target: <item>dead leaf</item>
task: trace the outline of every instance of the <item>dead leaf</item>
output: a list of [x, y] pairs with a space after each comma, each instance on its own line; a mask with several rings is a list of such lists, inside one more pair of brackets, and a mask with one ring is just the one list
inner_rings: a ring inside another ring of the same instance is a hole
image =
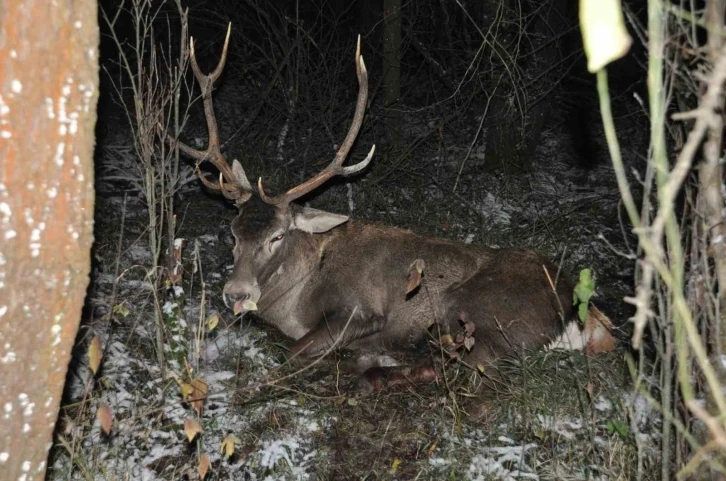
[[253, 311], [257, 311], [257, 306], [255, 302], [251, 300], [245, 300], [243, 301], [239, 300], [234, 303], [233, 307], [233, 311], [236, 316], [244, 312]]
[[242, 303], [243, 310], [244, 309], [248, 311], [257, 311], [257, 306], [255, 302], [251, 300], [247, 300]]
[[99, 421], [102, 430], [106, 435], [110, 434], [112, 428], [112, 424], [113, 416], [111, 409], [106, 403], [102, 403], [99, 407], [97, 411], [97, 418]]
[[409, 270], [405, 294], [409, 294], [419, 286], [421, 282], [425, 266], [425, 262], [421, 259], [416, 259], [409, 268]]
[[480, 374], [484, 374], [486, 368], [484, 364], [479, 363], [476, 367]]
[[199, 422], [192, 418], [188, 417], [185, 421], [184, 426], [184, 431], [187, 437], [189, 442], [192, 442], [197, 435], [202, 433], [203, 429]]
[[391, 469], [389, 470], [389, 474], [394, 475], [395, 475], [398, 468], [402, 463], [402, 462], [399, 458], [395, 458], [392, 462]]
[[594, 388], [591, 382], [589, 382], [584, 386], [584, 390], [588, 393], [591, 400], [593, 399], [593, 396]]
[[472, 351], [470, 350], [474, 347], [475, 341], [475, 339], [474, 338], [469, 336], [464, 339], [464, 345], [467, 351]]
[[454, 340], [450, 334], [445, 334], [440, 337], [440, 342], [443, 346], [452, 345], [454, 344]]
[[614, 350], [616, 346], [616, 339], [612, 333], [613, 329], [612, 321], [601, 311], [591, 303], [588, 310], [585, 321], [584, 329], [587, 340], [587, 345], [584, 351], [586, 355], [592, 355], [603, 352], [608, 352]]
[[179, 383], [181, 397], [182, 395], [182, 399], [186, 401], [189, 397], [194, 388], [190, 383], [182, 382]]
[[203, 405], [206, 398], [208, 388], [206, 382], [198, 378], [191, 381], [192, 390], [189, 394], [189, 401], [192, 407], [197, 413], [201, 417]]
[[206, 323], [206, 327], [208, 332], [212, 331], [218, 326], [219, 322], [219, 316], [217, 312], [214, 312], [207, 317]]
[[210, 457], [206, 454], [202, 454], [199, 459], [198, 468], [198, 473], [200, 477], [200, 480], [204, 480], [211, 465]]
[[103, 350], [99, 336], [94, 336], [88, 348], [88, 363], [89, 367], [95, 376], [96, 375], [100, 366], [103, 355]]
[[223, 440], [220, 446], [220, 452], [227, 458], [231, 457], [234, 453], [235, 449], [235, 445], [241, 443], [240, 439], [233, 434], [229, 433]]
[[428, 449], [427, 451], [427, 455], [428, 457], [432, 456], [436, 449], [438, 445], [438, 441], [434, 441]]
[[464, 328], [466, 336], [469, 337], [473, 336], [473, 334], [475, 330], [475, 324], [470, 320], [465, 320], [464, 324]]

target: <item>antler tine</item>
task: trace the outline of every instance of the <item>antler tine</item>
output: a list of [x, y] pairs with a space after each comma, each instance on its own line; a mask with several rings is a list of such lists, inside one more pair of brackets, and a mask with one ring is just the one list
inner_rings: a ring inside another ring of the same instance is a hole
[[368, 88], [368, 79], [365, 64], [360, 52], [360, 34], [358, 37], [355, 57], [356, 69], [359, 85], [359, 91], [353, 120], [345, 138], [332, 162], [323, 170], [305, 182], [290, 189], [285, 193], [275, 197], [270, 197], [265, 194], [262, 185], [262, 179], [258, 178], [258, 189], [260, 196], [264, 202], [274, 205], [286, 204], [312, 191], [336, 175], [347, 176], [359, 172], [367, 166], [371, 159], [375, 150], [374, 144], [365, 159], [355, 165], [344, 167], [342, 165], [350, 150], [361, 128], [367, 102]]
[[225, 157], [221, 151], [218, 128], [214, 111], [212, 94], [214, 82], [220, 77], [225, 65], [231, 31], [231, 22], [228, 27], [222, 53], [219, 61], [214, 71], [210, 74], [206, 75], [201, 72], [195, 54], [194, 39], [190, 38], [190, 56], [192, 69], [195, 77], [200, 85], [209, 138], [207, 148], [203, 151], [192, 148], [178, 141], [179, 148], [187, 155], [201, 162], [209, 160], [220, 172], [220, 177], [218, 185], [207, 179], [197, 167], [197, 173], [204, 185], [209, 189], [220, 191], [226, 198], [245, 201], [251, 193], [244, 185], [250, 185], [248, 181], [242, 183], [238, 181]]
[[213, 72], [209, 75], [213, 82], [217, 80], [221, 74], [225, 67], [228, 49], [231, 31], [231, 22], [229, 22], [222, 53], [219, 61], [217, 66]]

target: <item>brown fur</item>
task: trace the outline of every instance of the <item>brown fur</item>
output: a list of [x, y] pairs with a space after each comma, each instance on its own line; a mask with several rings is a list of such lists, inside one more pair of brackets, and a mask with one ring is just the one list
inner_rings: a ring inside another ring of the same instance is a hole
[[[465, 318], [475, 323], [474, 346], [465, 361], [473, 364], [490, 363], [519, 349], [535, 349], [547, 344], [563, 330], [563, 320], [570, 320], [572, 308], [572, 285], [560, 275], [557, 287], [559, 302], [553, 292], [545, 270], [553, 281], [558, 277], [558, 268], [545, 257], [532, 251], [516, 249], [493, 249], [420, 236], [409, 231], [351, 220], [323, 234], [312, 234], [295, 229], [288, 230], [274, 265], [265, 265], [262, 270], [279, 272], [260, 284], [259, 313], [265, 320], [296, 340], [291, 351], [305, 357], [319, 355], [334, 345], [361, 351], [379, 352], [404, 350], [429, 335], [429, 328], [436, 322], [442, 331], [456, 332], [461, 328], [460, 319]], [[263, 234], [235, 231], [239, 251], [252, 252], [272, 232], [291, 228], [292, 216], [302, 208], [294, 205], [272, 217]], [[233, 297], [235, 287], [250, 285], [250, 276], [257, 277], [253, 261], [244, 261], [245, 271], [239, 268], [241, 253], [233, 275], [225, 290]], [[424, 259], [425, 265], [421, 286], [409, 295], [404, 294], [409, 267], [417, 259]], [[244, 225], [245, 208], [234, 226], [238, 229]]]

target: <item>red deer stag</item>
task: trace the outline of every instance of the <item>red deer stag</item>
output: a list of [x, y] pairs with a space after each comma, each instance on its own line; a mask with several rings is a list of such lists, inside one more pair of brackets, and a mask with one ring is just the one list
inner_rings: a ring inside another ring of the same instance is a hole
[[[304, 207], [292, 202], [336, 176], [349, 176], [366, 168], [373, 154], [374, 146], [364, 160], [347, 168], [342, 165], [360, 129], [366, 106], [368, 87], [366, 67], [360, 54], [360, 38], [355, 55], [359, 92], [352, 124], [332, 163], [305, 182], [276, 197], [267, 196], [259, 179], [256, 193], [237, 159], [230, 166], [221, 152], [212, 100], [212, 88], [225, 64], [229, 38], [229, 29], [221, 58], [211, 75], [202, 74], [195, 58], [192, 40], [191, 59], [194, 74], [201, 86], [209, 138], [208, 149], [201, 151], [179, 143], [182, 152], [201, 162], [208, 160], [221, 171], [218, 184], [199, 174], [204, 184], [236, 202], [240, 212], [231, 225], [235, 241], [234, 270], [223, 291], [225, 304], [239, 314], [256, 309], [262, 318], [296, 341], [290, 351], [304, 359], [319, 356], [335, 346], [366, 353], [377, 353], [403, 350], [430, 335], [433, 323], [442, 331], [456, 333], [467, 323], [470, 338], [464, 358], [469, 365], [487, 365], [520, 349], [535, 349], [549, 344], [565, 331], [585, 344], [592, 341], [592, 332], [582, 333], [573, 319], [573, 286], [550, 260], [535, 252], [521, 249], [494, 249], [421, 236], [406, 230], [350, 220], [347, 216]], [[424, 265], [422, 283], [417, 287], [415, 268]], [[414, 276], [414, 286], [406, 285], [408, 275]]]

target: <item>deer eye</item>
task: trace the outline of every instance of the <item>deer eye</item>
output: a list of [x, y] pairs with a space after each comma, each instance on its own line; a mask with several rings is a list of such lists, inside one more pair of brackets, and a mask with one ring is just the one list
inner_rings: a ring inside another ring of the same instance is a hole
[[285, 234], [280, 234], [270, 240], [270, 244], [272, 244], [279, 241], [283, 239], [284, 235]]

